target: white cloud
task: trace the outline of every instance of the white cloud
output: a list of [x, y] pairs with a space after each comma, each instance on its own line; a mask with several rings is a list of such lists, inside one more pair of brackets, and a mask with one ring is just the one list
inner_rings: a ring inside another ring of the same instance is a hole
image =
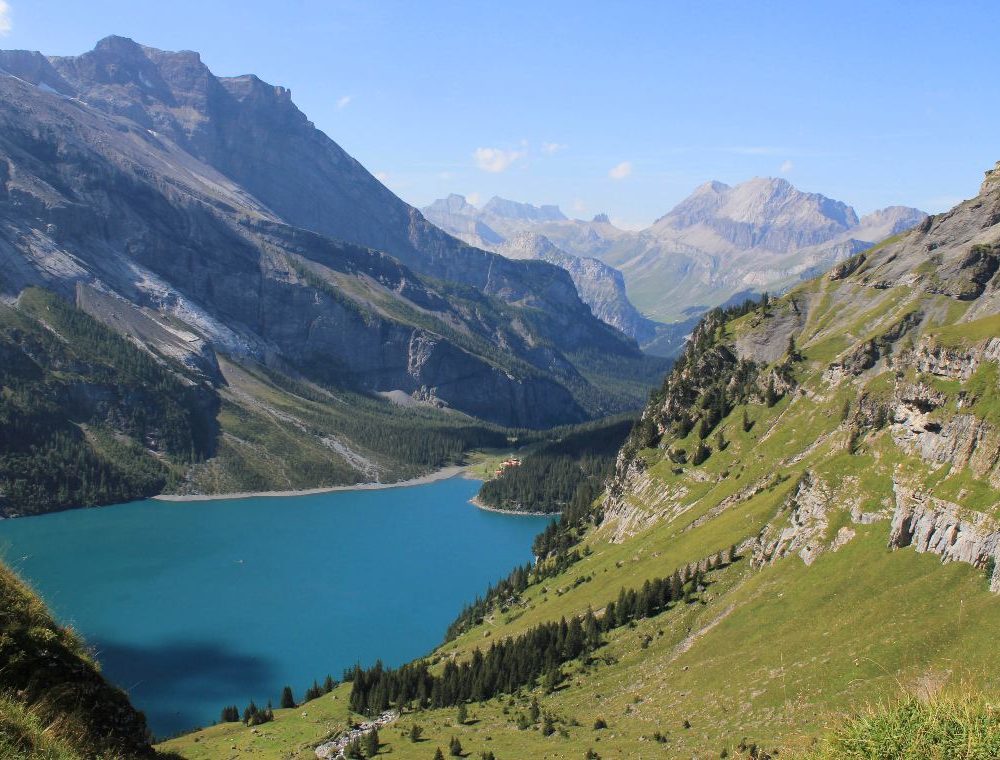
[[474, 150], [473, 157], [478, 168], [484, 171], [495, 173], [503, 172], [514, 163], [526, 155], [526, 150], [505, 150], [498, 148], [481, 147]]
[[336, 101], [336, 106], [338, 109], [342, 109], [348, 106], [353, 100], [353, 96], [349, 95], [345, 95], [340, 98]]
[[4, 0], [0, 0], [0, 36], [5, 36], [12, 30], [12, 23], [10, 13], [10, 5]]
[[632, 172], [632, 165], [630, 161], [623, 161], [612, 168], [608, 173], [609, 177], [614, 180], [621, 180], [629, 176]]
[[779, 168], [779, 174], [789, 174], [795, 167], [794, 163], [790, 160], [785, 160]]
[[569, 145], [552, 142], [547, 142], [542, 144], [541, 148], [543, 152], [550, 155], [566, 149]]
[[388, 183], [390, 176], [387, 172], [383, 171], [376, 171], [373, 176], [380, 182], [384, 185]]
[[478, 207], [480, 203], [481, 199], [480, 193], [476, 192], [471, 192], [466, 195], [466, 201], [470, 204]]
[[587, 204], [581, 199], [574, 199], [571, 205], [571, 210], [573, 213], [580, 214], [584, 213], [587, 209]]

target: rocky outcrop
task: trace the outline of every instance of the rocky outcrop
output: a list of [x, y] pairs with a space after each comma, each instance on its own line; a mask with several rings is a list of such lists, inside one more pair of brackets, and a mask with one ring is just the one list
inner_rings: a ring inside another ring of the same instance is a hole
[[993, 567], [990, 583], [991, 592], [1000, 593], [1000, 523], [985, 514], [962, 509], [959, 505], [929, 495], [894, 481], [896, 506], [892, 518], [888, 546], [894, 550], [911, 546], [918, 552], [927, 552], [939, 555], [943, 562], [961, 561], [980, 568]]
[[972, 347], [956, 348], [941, 345], [931, 337], [924, 339], [917, 345], [913, 354], [904, 358], [901, 364], [912, 366], [921, 374], [931, 374], [943, 378], [967, 382], [978, 369], [982, 362], [1000, 362], [1000, 337], [990, 338]]
[[839, 264], [833, 267], [828, 273], [827, 278], [832, 281], [841, 280], [857, 271], [865, 263], [868, 258], [862, 253], [851, 257]]
[[963, 301], [975, 300], [985, 291], [987, 286], [1000, 268], [1000, 245], [974, 244], [962, 258], [940, 267], [929, 280], [927, 286], [928, 292], [945, 295]]
[[806, 565], [811, 565], [823, 551], [836, 551], [854, 537], [855, 531], [847, 526], [840, 528], [832, 540], [827, 538], [830, 512], [836, 507], [843, 508], [843, 504], [834, 505], [832, 491], [827, 484], [813, 473], [807, 471], [800, 480], [794, 492], [782, 507], [779, 517], [787, 512], [787, 519], [781, 523], [770, 523], [755, 539], [750, 546], [752, 564], [757, 567], [773, 563], [783, 558], [794, 554], [799, 556]]

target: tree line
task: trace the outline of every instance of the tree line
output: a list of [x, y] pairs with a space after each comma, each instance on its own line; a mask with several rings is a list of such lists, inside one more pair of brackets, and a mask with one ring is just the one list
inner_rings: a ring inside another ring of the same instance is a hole
[[381, 661], [364, 670], [358, 665], [344, 673], [344, 680], [352, 683], [350, 706], [356, 713], [374, 715], [395, 706], [402, 707], [413, 704], [420, 708], [439, 708], [471, 701], [484, 701], [500, 694], [508, 694], [533, 685], [541, 678], [547, 690], [556, 689], [563, 677], [560, 666], [597, 650], [603, 643], [602, 634], [638, 619], [657, 615], [677, 604], [694, 601], [708, 585], [707, 573], [736, 561], [738, 557], [735, 546], [702, 564], [688, 565], [669, 576], [648, 580], [638, 589], [622, 589], [616, 599], [607, 603], [600, 619], [590, 610], [581, 617], [539, 624], [519, 636], [492, 643], [485, 654], [477, 647], [468, 660], [460, 664], [452, 660], [447, 661], [440, 675], [432, 673], [426, 661], [411, 662], [396, 669], [386, 668]]

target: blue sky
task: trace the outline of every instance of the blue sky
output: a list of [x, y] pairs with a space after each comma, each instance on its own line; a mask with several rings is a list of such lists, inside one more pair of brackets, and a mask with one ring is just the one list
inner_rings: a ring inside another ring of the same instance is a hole
[[419, 206], [453, 191], [484, 201], [494, 194], [535, 203], [558, 203], [570, 215], [588, 217], [602, 210], [629, 227], [648, 224], [708, 178], [733, 183], [758, 175], [784, 176], [799, 187], [852, 203], [862, 212], [893, 203], [939, 211], [976, 192], [983, 172], [1000, 158], [1000, 102], [996, 58], [1000, 2], [782, 2], [519, 2], [348, 2], [313, 0], [170, 0], [0, 0], [0, 46], [78, 55], [112, 32], [164, 49], [195, 49], [218, 75], [254, 74], [287, 87], [312, 120], [406, 200]]

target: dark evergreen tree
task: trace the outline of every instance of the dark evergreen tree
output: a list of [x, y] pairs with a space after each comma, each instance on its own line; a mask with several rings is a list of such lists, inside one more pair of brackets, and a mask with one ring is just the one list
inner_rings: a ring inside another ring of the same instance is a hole
[[286, 709], [296, 707], [296, 704], [291, 687], [287, 685], [282, 690], [280, 701], [280, 707]]
[[362, 743], [364, 750], [365, 757], [370, 758], [375, 756], [378, 754], [380, 742], [378, 732], [375, 727], [364, 735], [364, 739]]
[[701, 464], [709, 458], [711, 451], [703, 442], [699, 441], [691, 460], [691, 463], [696, 466]]
[[779, 399], [779, 397], [776, 391], [773, 375], [768, 377], [768, 379], [764, 399], [767, 407], [773, 407]]
[[461, 757], [463, 750], [461, 743], [458, 737], [453, 736], [450, 740], [449, 745], [449, 755], [455, 757]]

